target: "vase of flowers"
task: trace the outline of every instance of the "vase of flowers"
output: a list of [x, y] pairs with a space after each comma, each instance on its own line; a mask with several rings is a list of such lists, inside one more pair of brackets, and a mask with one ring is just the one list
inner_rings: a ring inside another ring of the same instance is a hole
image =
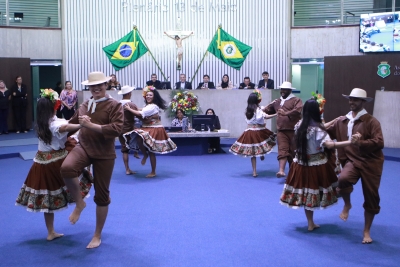
[[177, 109], [182, 109], [185, 113], [186, 116], [190, 116], [194, 114], [198, 114], [201, 110], [200, 108], [200, 104], [198, 100], [198, 98], [193, 92], [181, 90], [173, 90], [171, 93], [171, 101], [168, 106], [169, 114], [172, 117], [174, 117]]

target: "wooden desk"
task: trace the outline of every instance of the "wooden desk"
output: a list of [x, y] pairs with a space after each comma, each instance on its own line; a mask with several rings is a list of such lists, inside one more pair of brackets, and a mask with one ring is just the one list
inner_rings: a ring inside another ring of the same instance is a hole
[[181, 156], [188, 155], [200, 155], [207, 154], [208, 148], [208, 138], [213, 137], [230, 137], [230, 133], [208, 132], [173, 132], [168, 134], [172, 141], [177, 145], [178, 149], [172, 153], [166, 154], [169, 155]]

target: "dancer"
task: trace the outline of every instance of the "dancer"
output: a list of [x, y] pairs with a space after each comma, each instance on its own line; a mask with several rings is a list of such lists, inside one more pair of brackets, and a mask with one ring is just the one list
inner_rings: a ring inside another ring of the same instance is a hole
[[249, 96], [247, 101], [248, 105], [245, 114], [248, 127], [244, 132], [231, 147], [228, 151], [236, 155], [246, 157], [251, 157], [251, 160], [253, 172], [253, 178], [258, 176], [256, 169], [256, 157], [261, 157], [261, 161], [264, 159], [264, 155], [270, 153], [276, 144], [275, 136], [273, 132], [266, 128], [264, 119], [269, 119], [277, 115], [276, 114], [270, 115], [265, 114], [261, 109], [259, 105], [262, 99], [262, 96], [259, 90], [254, 90]]
[[[351, 144], [350, 141], [338, 142], [333, 142], [330, 138], [321, 119], [319, 105], [316, 100], [312, 99], [304, 103], [303, 112], [303, 119], [296, 124], [295, 129], [295, 140], [297, 148], [295, 157], [288, 173], [280, 200], [280, 203], [291, 208], [297, 208], [304, 207], [306, 216], [308, 223], [308, 230], [311, 231], [321, 226], [314, 223], [313, 216], [314, 209], [323, 209], [337, 202], [337, 196], [336, 189], [338, 180], [333, 166], [329, 161], [332, 152], [328, 149], [343, 147]], [[326, 125], [328, 126], [333, 123], [330, 122]]]
[[151, 86], [146, 86], [143, 90], [143, 95], [146, 106], [141, 111], [133, 110], [129, 105], [124, 105], [124, 109], [129, 111], [143, 121], [142, 127], [126, 133], [124, 135], [127, 147], [131, 149], [140, 149], [144, 156], [141, 162], [142, 165], [145, 165], [147, 158], [150, 157], [151, 171], [146, 177], [151, 178], [156, 176], [156, 158], [155, 154], [164, 154], [173, 152], [177, 149], [176, 144], [170, 139], [161, 123], [159, 114], [160, 110], [164, 110], [167, 108], [166, 103], [155, 88]]
[[[61, 167], [61, 174], [74, 199], [77, 199], [80, 193], [78, 189], [78, 180], [77, 178], [85, 167], [92, 164], [95, 191], [94, 200], [96, 204], [96, 228], [92, 239], [86, 248], [90, 249], [99, 247], [101, 243], [101, 236], [108, 212], [108, 207], [111, 201], [109, 196], [110, 192], [109, 188], [116, 156], [115, 149], [115, 138], [119, 136], [123, 125], [123, 112], [121, 104], [106, 94], [107, 84], [111, 77], [106, 77], [102, 72], [92, 72], [82, 84], [89, 87], [92, 97], [88, 100], [82, 103], [74, 115], [69, 122], [71, 124], [79, 124], [82, 126], [79, 133], [79, 143], [68, 155]], [[80, 199], [76, 201], [76, 207], [69, 217], [71, 224], [75, 224], [79, 219], [81, 213], [86, 206], [86, 203]]]
[[[65, 144], [68, 132], [77, 131], [82, 126], [69, 124], [66, 120], [57, 118], [56, 112], [61, 103], [58, 97], [58, 93], [50, 89], [41, 89], [41, 97], [37, 103], [37, 116], [36, 131], [39, 139], [38, 150], [33, 161], [34, 162], [16, 200], [16, 205], [22, 206], [26, 207], [28, 211], [35, 212], [44, 212], [44, 218], [48, 233], [47, 240], [51, 241], [64, 235], [55, 231], [54, 226], [54, 212], [66, 209], [68, 204], [73, 202], [73, 200], [68, 192], [60, 173], [60, 167], [68, 153], [65, 148]], [[86, 174], [80, 184], [79, 198], [87, 196], [91, 187], [91, 183]]]
[[343, 149], [338, 149], [339, 160], [343, 168], [339, 177], [339, 185], [338, 190], [344, 201], [344, 206], [340, 216], [342, 220], [347, 221], [351, 207], [350, 196], [353, 190], [353, 186], [361, 178], [364, 198], [364, 219], [365, 221], [362, 244], [368, 244], [372, 243], [370, 231], [375, 215], [379, 213], [380, 209], [380, 198], [378, 190], [380, 185], [381, 177], [383, 169], [384, 157], [382, 150], [384, 146], [384, 141], [381, 127], [379, 121], [367, 112], [363, 107], [364, 103], [372, 101], [374, 98], [368, 97], [365, 90], [358, 88], [354, 88], [349, 95], [342, 95], [349, 100], [350, 112], [345, 116], [338, 119], [331, 127], [327, 128], [331, 138], [336, 139], [339, 141], [350, 140], [354, 141], [355, 145], [347, 147]]

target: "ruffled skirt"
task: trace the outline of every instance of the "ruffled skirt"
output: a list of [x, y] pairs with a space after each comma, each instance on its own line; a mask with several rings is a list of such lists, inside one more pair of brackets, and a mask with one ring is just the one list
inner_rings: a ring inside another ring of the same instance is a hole
[[178, 149], [177, 148], [176, 144], [171, 140], [163, 127], [142, 127], [126, 133], [123, 135], [126, 141], [127, 148], [134, 150], [139, 150], [139, 142], [143, 142], [144, 145], [150, 152], [158, 154], [165, 154], [170, 153]]
[[[60, 171], [61, 166], [67, 154], [67, 153], [64, 149], [56, 151], [42, 152], [38, 151], [35, 157], [34, 162], [28, 174], [26, 179], [21, 188], [18, 196], [16, 200], [16, 205], [26, 207], [27, 210], [33, 212], [40, 212], [53, 213], [67, 208], [67, 205], [74, 202], [61, 176]], [[92, 185], [93, 177], [89, 172], [85, 170], [80, 177], [80, 186], [82, 198], [88, 197], [90, 189]]]
[[338, 184], [338, 179], [331, 163], [332, 162], [326, 161], [323, 164], [311, 166], [306, 166], [302, 165], [297, 162], [292, 163], [287, 177], [284, 186], [280, 199], [281, 204], [294, 209], [302, 207], [308, 210], [323, 209], [338, 202], [336, 188]]
[[262, 156], [271, 152], [276, 143], [275, 133], [264, 127], [259, 128], [247, 128], [244, 132], [231, 147], [228, 151], [236, 155], [246, 157], [258, 157]]

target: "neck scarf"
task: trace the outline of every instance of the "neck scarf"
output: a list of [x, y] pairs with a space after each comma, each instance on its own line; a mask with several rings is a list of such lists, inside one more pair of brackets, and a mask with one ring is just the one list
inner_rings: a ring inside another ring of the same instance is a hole
[[92, 108], [91, 112], [92, 114], [94, 113], [98, 102], [102, 102], [107, 100], [111, 97], [106, 96], [97, 100], [93, 99], [95, 98], [90, 98], [88, 104], [88, 111], [90, 111], [91, 106]]
[[351, 110], [346, 116], [349, 120], [349, 122], [347, 126], [348, 128], [348, 140], [351, 140], [352, 132], [354, 124], [354, 122], [360, 118], [363, 115], [367, 114], [367, 112], [364, 108], [363, 110], [359, 111], [355, 117], [353, 119], [352, 112]]
[[295, 95], [291, 93], [286, 99], [283, 99], [282, 95], [280, 98], [281, 101], [280, 106], [282, 107], [284, 105], [285, 101], [286, 101], [294, 97], [295, 97]]

